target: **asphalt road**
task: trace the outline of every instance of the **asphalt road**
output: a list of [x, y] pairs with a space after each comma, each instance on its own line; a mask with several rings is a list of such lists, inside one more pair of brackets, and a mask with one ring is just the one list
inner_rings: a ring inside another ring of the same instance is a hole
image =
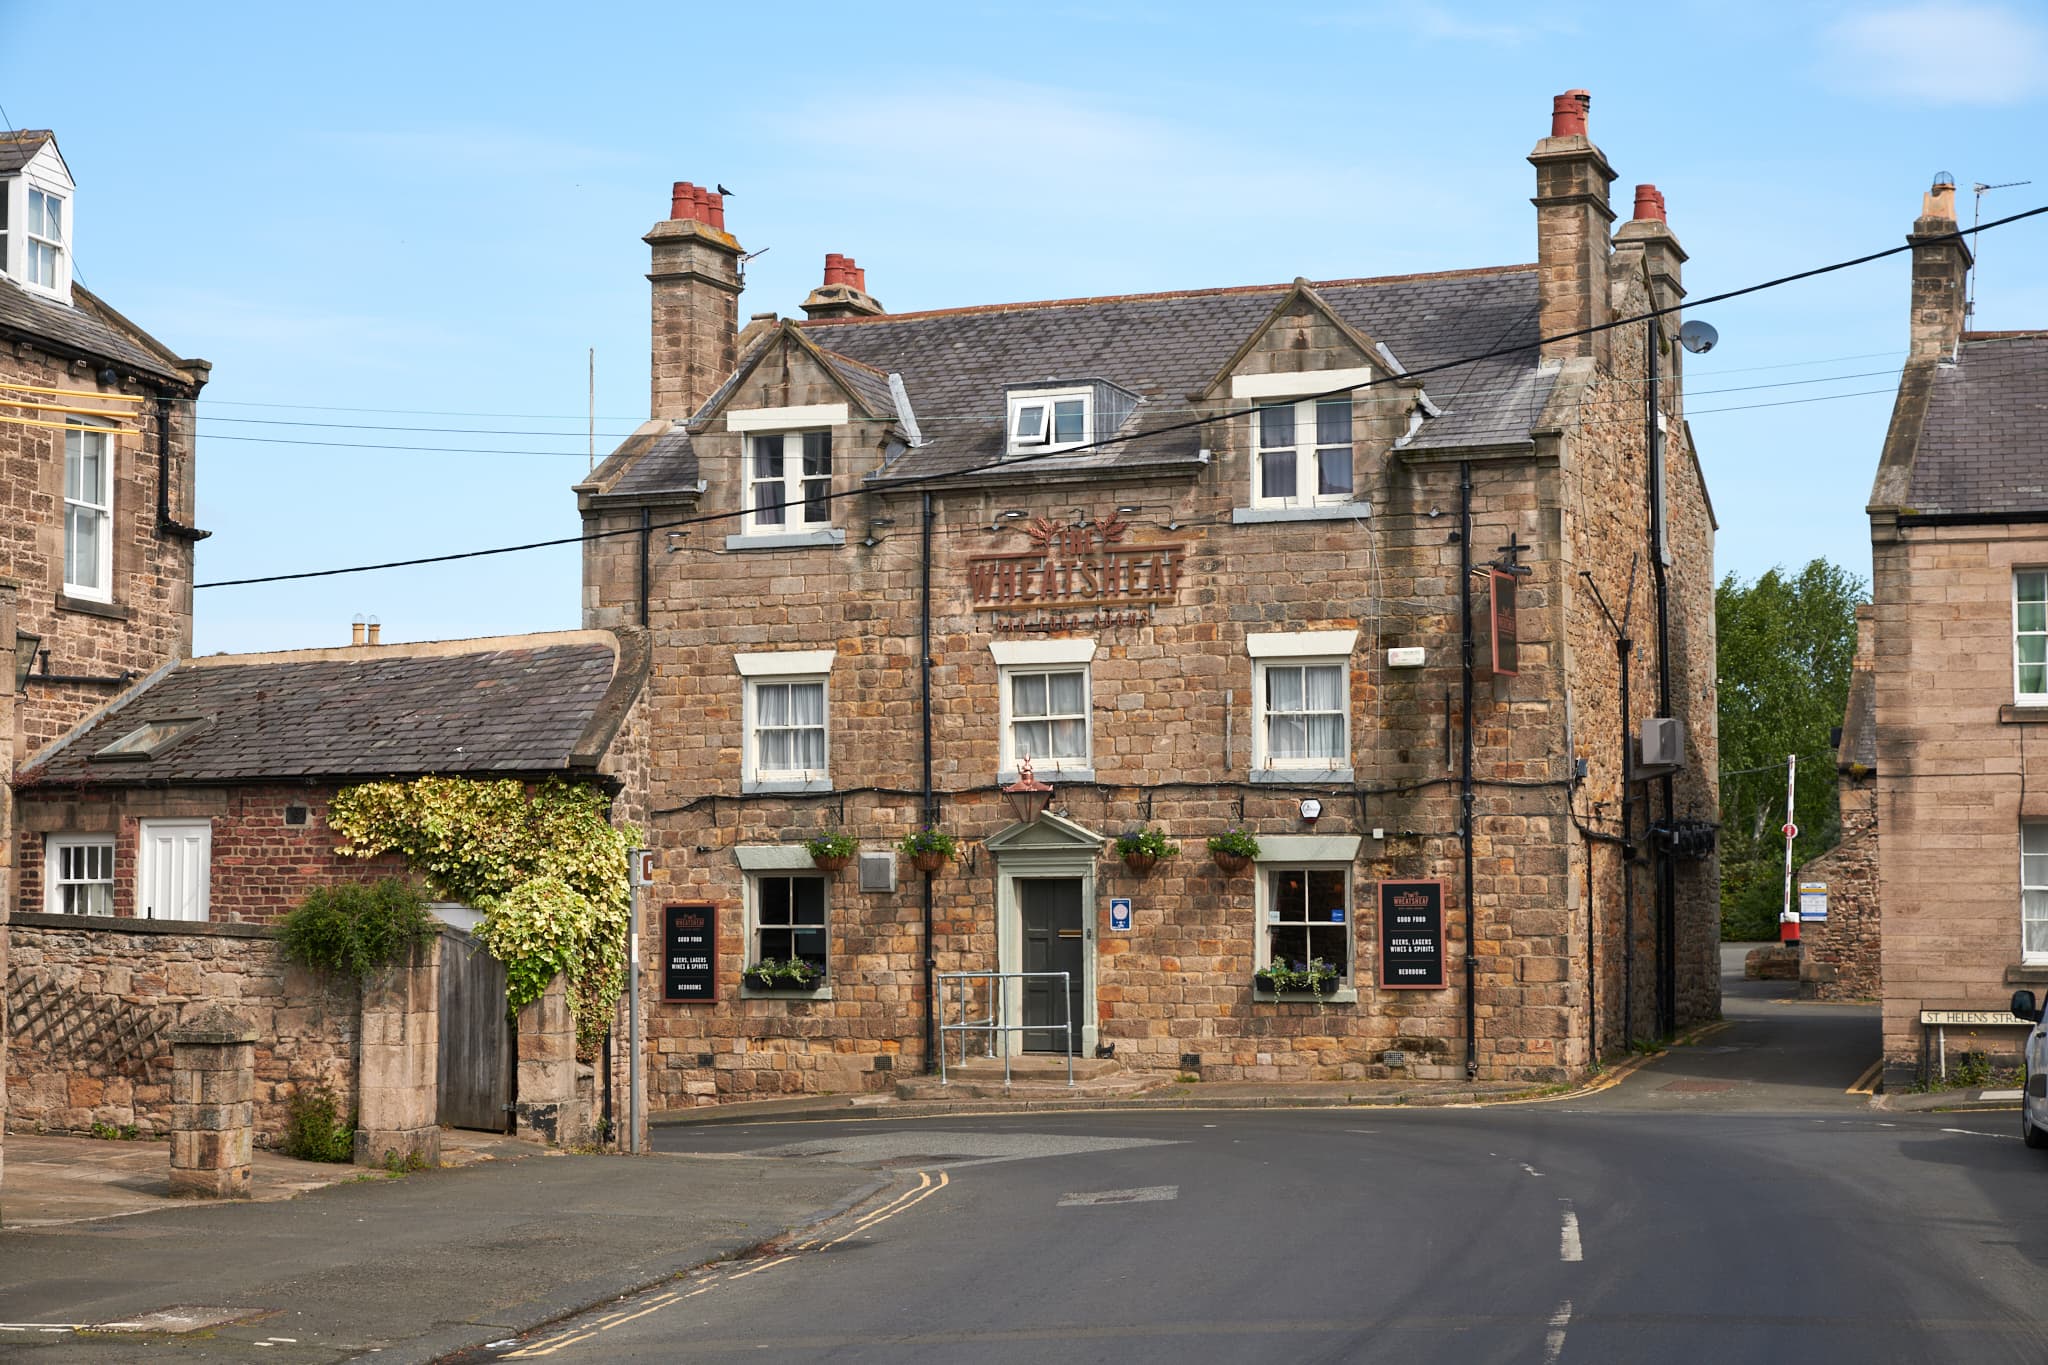
[[1364, 1362], [2039, 1362], [2048, 1356], [2048, 1165], [2019, 1143], [2012, 1114], [1888, 1115], [1845, 1092], [1876, 1055], [1872, 1011], [1779, 1003], [1783, 989], [1730, 985], [1727, 1027], [1593, 1097], [1483, 1109], [1104, 1113], [665, 1129], [659, 1145], [712, 1158], [738, 1152], [894, 1172], [892, 1191], [763, 1257], [715, 1266], [664, 1289], [582, 1316], [492, 1357], [584, 1361]]

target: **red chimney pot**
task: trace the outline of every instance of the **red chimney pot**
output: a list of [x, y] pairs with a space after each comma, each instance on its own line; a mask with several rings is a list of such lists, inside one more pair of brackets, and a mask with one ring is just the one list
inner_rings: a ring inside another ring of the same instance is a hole
[[1641, 184], [1636, 187], [1633, 218], [1642, 221], [1666, 222], [1666, 209], [1664, 197], [1654, 184]]
[[672, 190], [671, 220], [682, 220], [689, 217], [690, 196], [695, 187], [689, 182], [674, 182]]
[[723, 195], [714, 191], [707, 192], [706, 206], [709, 212], [710, 226], [721, 231], [725, 230]]
[[1586, 136], [1591, 95], [1584, 89], [1574, 89], [1554, 97], [1551, 137]]

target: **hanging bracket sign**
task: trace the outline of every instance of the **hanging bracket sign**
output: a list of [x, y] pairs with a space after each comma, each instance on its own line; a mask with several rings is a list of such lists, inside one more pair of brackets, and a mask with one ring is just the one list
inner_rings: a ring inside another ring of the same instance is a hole
[[1379, 888], [1379, 929], [1382, 989], [1440, 989], [1445, 988], [1444, 883], [1440, 880], [1383, 881]]
[[663, 968], [664, 1000], [677, 1003], [713, 1003], [716, 999], [717, 906], [711, 904], [666, 905], [663, 916]]

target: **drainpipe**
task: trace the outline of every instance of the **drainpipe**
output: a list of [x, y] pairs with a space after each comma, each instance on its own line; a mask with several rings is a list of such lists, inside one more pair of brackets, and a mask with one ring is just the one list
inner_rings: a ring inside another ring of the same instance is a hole
[[[1647, 326], [1646, 469], [1650, 506], [1651, 563], [1655, 597], [1658, 667], [1658, 716], [1672, 715], [1666, 533], [1666, 490], [1663, 476], [1664, 444], [1659, 418], [1662, 410], [1658, 321], [1650, 318]], [[1675, 1030], [1675, 871], [1668, 836], [1675, 823], [1673, 776], [1667, 772], [1659, 780], [1666, 838], [1650, 840], [1656, 876], [1658, 995], [1658, 1034], [1667, 1035]]]
[[1461, 829], [1466, 950], [1465, 958], [1466, 1066], [1467, 1081], [1476, 1081], [1478, 1073], [1476, 992], [1476, 944], [1474, 904], [1473, 770], [1473, 721], [1475, 642], [1471, 595], [1471, 513], [1472, 489], [1470, 461], [1460, 463], [1460, 567], [1462, 686], [1460, 785], [1462, 812]]
[[[931, 663], [933, 504], [931, 492], [922, 492], [920, 664], [922, 724], [922, 792], [924, 824], [931, 826], [938, 824], [933, 779], [933, 716]], [[932, 873], [922, 878], [924, 1073], [932, 1074], [937, 1066], [935, 990], [934, 898]]]
[[642, 628], [649, 627], [649, 614], [651, 587], [650, 545], [651, 541], [651, 508], [642, 506], [639, 535], [639, 564], [638, 587], [639, 623]]
[[178, 522], [172, 514], [170, 496], [172, 421], [173, 397], [157, 391], [154, 395], [157, 424], [157, 528], [159, 533], [192, 542], [208, 538], [211, 532]]
[[1598, 1020], [1598, 979], [1596, 950], [1597, 924], [1595, 900], [1594, 853], [1595, 842], [1589, 830], [1585, 835], [1587, 934], [1587, 1015], [1589, 1035], [1589, 1063], [1597, 1068], [1600, 1061], [1600, 1030]]
[[1623, 940], [1622, 1007], [1624, 1048], [1633, 1046], [1633, 992], [1632, 979], [1634, 955], [1633, 830], [1633, 778], [1631, 773], [1630, 696], [1630, 671], [1632, 641], [1626, 633], [1626, 620], [1616, 642], [1619, 667], [1619, 688], [1622, 791], [1621, 798], [1621, 867], [1623, 898]]

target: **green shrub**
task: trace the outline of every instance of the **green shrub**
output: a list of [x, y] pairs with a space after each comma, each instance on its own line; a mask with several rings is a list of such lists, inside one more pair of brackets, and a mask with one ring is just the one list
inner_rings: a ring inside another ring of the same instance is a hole
[[314, 889], [282, 922], [282, 943], [287, 956], [308, 968], [363, 979], [409, 957], [414, 950], [432, 942], [439, 928], [417, 891], [398, 879], [386, 879], [370, 886], [352, 883]]
[[340, 1102], [330, 1090], [320, 1088], [311, 1090], [295, 1090], [286, 1100], [287, 1122], [281, 1146], [286, 1155], [303, 1160], [345, 1164], [353, 1159], [356, 1116], [352, 1113], [342, 1122]]

